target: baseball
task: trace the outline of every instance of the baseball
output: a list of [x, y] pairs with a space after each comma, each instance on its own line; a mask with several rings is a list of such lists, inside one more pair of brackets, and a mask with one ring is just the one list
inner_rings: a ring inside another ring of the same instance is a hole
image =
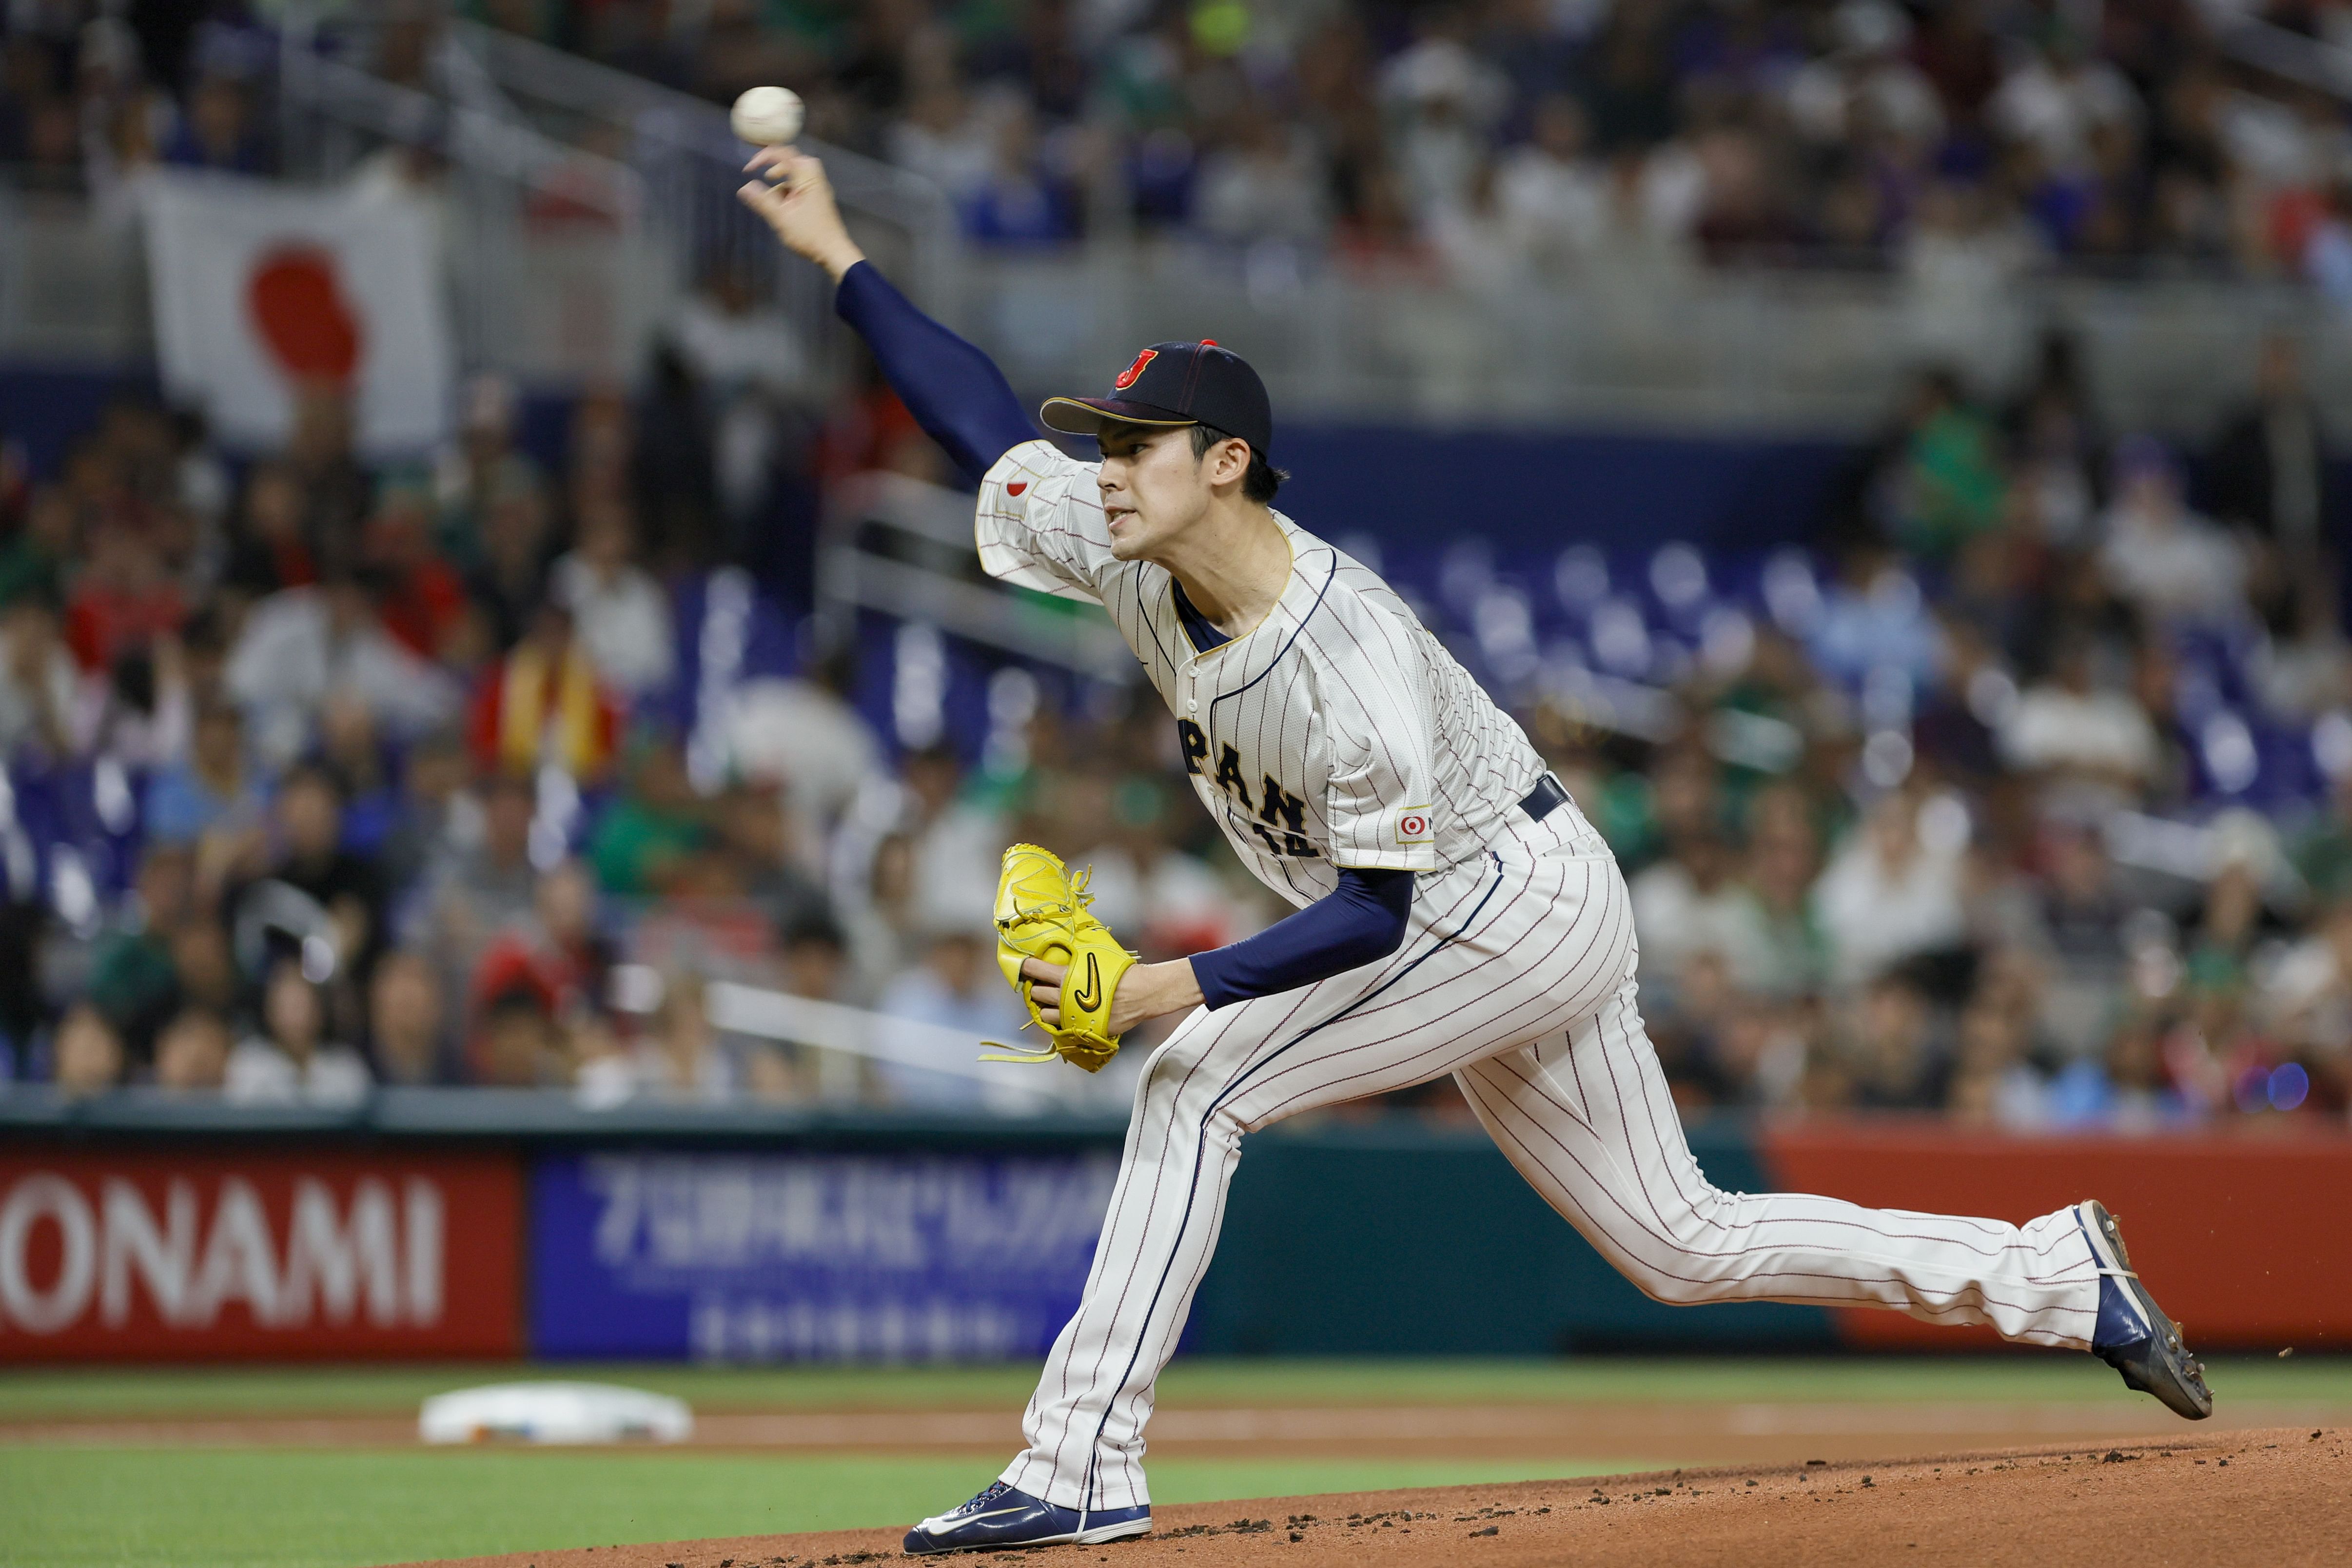
[[773, 86], [763, 86], [749, 89], [737, 99], [730, 112], [731, 129], [741, 141], [760, 147], [793, 142], [803, 127], [804, 117], [803, 100], [793, 89]]

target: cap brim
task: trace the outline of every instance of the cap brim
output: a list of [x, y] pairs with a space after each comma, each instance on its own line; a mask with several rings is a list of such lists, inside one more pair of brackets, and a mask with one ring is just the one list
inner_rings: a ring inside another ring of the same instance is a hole
[[1159, 406], [1115, 399], [1055, 397], [1047, 399], [1041, 406], [1038, 417], [1049, 428], [1065, 433], [1096, 437], [1106, 424], [1155, 426], [1178, 426], [1196, 425], [1198, 420]]

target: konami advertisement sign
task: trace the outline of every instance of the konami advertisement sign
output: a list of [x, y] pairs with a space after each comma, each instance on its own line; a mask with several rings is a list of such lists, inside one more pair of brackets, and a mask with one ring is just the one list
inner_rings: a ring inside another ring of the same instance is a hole
[[289, 1150], [232, 1153], [192, 1148], [0, 1152], [0, 1361], [513, 1355], [521, 1350], [520, 1162], [512, 1152]]

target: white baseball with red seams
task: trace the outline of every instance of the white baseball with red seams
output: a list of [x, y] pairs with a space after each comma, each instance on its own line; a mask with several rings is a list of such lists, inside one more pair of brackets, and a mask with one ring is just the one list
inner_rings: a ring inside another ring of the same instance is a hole
[[1612, 1263], [1652, 1298], [1680, 1304], [1743, 1300], [1891, 1307], [1936, 1322], [1990, 1325], [2009, 1339], [2087, 1350], [2099, 1300], [2098, 1265], [2071, 1207], [2026, 1224], [1871, 1209], [1821, 1196], [1727, 1194], [1708, 1184], [1694, 1161], [1635, 1004], [1637, 950], [1625, 885], [1608, 847], [1570, 801], [1535, 820], [1519, 805], [1549, 775], [1529, 742], [1376, 574], [1276, 514], [1294, 553], [1291, 581], [1261, 625], [1206, 652], [1190, 641], [1165, 568], [1114, 558], [1091, 466], [1038, 440], [1000, 458], [980, 489], [975, 530], [983, 567], [999, 579], [1104, 604], [1176, 719], [1193, 787], [1245, 863], [1271, 889], [1301, 907], [1334, 890], [1339, 868], [1403, 868], [1417, 873], [1407, 939], [1391, 957], [1295, 991], [1188, 1015], [1143, 1068], [1117, 1186], [1079, 1308], [1056, 1341], [1024, 1420], [1026, 1447], [1001, 1479], [1060, 1507], [1105, 1510], [1149, 1502], [1141, 1462], [1154, 1389], [1213, 1253], [1242, 1135], [1299, 1111], [1454, 1075], [1480, 1121], [1521, 1174]]
[[787, 144], [795, 141], [804, 124], [804, 106], [799, 95], [786, 87], [761, 86], [749, 89], [740, 95], [730, 110], [730, 128], [739, 139], [756, 147]]

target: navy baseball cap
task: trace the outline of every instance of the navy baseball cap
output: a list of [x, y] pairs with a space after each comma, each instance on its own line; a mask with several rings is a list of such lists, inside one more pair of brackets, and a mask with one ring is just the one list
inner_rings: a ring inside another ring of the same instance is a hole
[[1099, 398], [1053, 397], [1041, 405], [1039, 416], [1048, 428], [1076, 435], [1097, 436], [1104, 425], [1171, 426], [1202, 425], [1246, 441], [1259, 458], [1269, 457], [1272, 426], [1270, 401], [1261, 378], [1242, 357], [1209, 340], [1195, 342], [1161, 342], [1144, 349], [1114, 383], [1110, 396]]

